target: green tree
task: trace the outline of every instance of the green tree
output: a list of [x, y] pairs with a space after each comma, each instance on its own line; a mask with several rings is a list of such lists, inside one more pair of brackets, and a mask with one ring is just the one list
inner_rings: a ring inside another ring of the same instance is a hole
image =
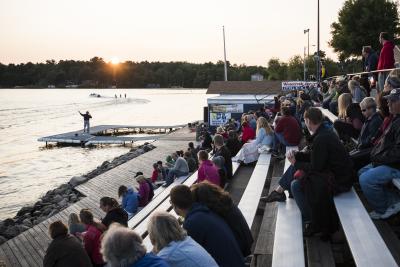
[[289, 59], [289, 61], [287, 67], [287, 79], [290, 80], [303, 80], [304, 76], [304, 65], [303, 63], [304, 61], [302, 57], [298, 55], [297, 55]]
[[332, 38], [329, 43], [332, 48], [338, 53], [341, 60], [345, 59], [352, 56], [360, 56], [361, 52], [362, 46], [369, 45], [377, 51], [380, 47], [378, 38], [380, 32], [387, 32], [395, 36], [400, 33], [399, 24], [398, 6], [397, 1], [395, 2], [387, 0], [347, 0], [339, 12], [338, 21], [331, 24], [331, 29]]
[[268, 71], [269, 75], [268, 76], [268, 80], [282, 80], [286, 79], [287, 68], [287, 64], [283, 62], [282, 62], [277, 58], [271, 58], [268, 63]]

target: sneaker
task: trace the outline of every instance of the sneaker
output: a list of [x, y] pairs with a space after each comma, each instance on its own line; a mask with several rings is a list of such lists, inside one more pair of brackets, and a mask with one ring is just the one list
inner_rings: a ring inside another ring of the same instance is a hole
[[277, 201], [278, 202], [284, 202], [286, 200], [286, 196], [285, 193], [280, 193], [274, 190], [267, 196], [261, 197], [260, 200], [263, 201], [268, 202], [268, 203]]
[[384, 215], [375, 211], [373, 211], [369, 213], [369, 215], [371, 218], [372, 219], [377, 220], [382, 219], [382, 215]]
[[387, 209], [384, 214], [381, 215], [382, 220], [383, 219], [386, 219], [400, 212], [400, 202], [399, 202], [397, 203], [396, 203], [390, 206]]

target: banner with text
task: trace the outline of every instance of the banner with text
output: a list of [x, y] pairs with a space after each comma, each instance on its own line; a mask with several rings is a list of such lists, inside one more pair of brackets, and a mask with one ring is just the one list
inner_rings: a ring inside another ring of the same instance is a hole
[[228, 105], [212, 105], [211, 108], [211, 112], [218, 113], [243, 113], [243, 104], [230, 104]]
[[283, 91], [302, 90], [307, 89], [314, 87], [317, 87], [317, 82], [313, 81], [283, 81], [282, 84], [282, 91]]
[[213, 126], [218, 126], [226, 124], [229, 121], [231, 117], [231, 113], [210, 113], [210, 125]]

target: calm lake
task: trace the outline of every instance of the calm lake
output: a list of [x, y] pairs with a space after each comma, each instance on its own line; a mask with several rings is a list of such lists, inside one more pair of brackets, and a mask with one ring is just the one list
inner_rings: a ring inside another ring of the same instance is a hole
[[[190, 90], [144, 89], [0, 89], [0, 219], [13, 216], [23, 206], [32, 203], [49, 190], [67, 181], [74, 176], [81, 175], [95, 168], [106, 160], [110, 160], [117, 156], [128, 152], [129, 147], [111, 146], [92, 148], [68, 147], [45, 149], [43, 143], [36, 141], [40, 137], [83, 129], [83, 121], [78, 111], [84, 112], [88, 109], [94, 118], [90, 122], [92, 126], [104, 124], [147, 125], [165, 125], [184, 124], [191, 121], [202, 119], [203, 108], [206, 104], [207, 95], [203, 89]], [[88, 97], [92, 93], [101, 94], [100, 98]]]

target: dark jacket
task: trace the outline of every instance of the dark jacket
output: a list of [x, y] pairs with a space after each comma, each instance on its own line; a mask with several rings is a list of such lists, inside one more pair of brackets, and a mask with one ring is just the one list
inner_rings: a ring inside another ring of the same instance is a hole
[[88, 267], [92, 266], [91, 261], [84, 248], [82, 244], [76, 237], [69, 235], [65, 236], [59, 236], [52, 240], [46, 252], [43, 262], [43, 267], [72, 267], [70, 266], [79, 267]]
[[358, 148], [360, 149], [367, 148], [372, 146], [372, 140], [375, 139], [378, 133], [379, 128], [381, 125], [383, 121], [379, 113], [376, 112], [376, 113], [366, 120], [363, 125], [358, 139]]
[[225, 161], [225, 165], [224, 165], [227, 172], [227, 179], [231, 179], [233, 175], [232, 160], [232, 156], [228, 148], [224, 145], [219, 149], [217, 150], [216, 148], [214, 156], [221, 156], [223, 157]]
[[364, 70], [369, 72], [370, 71], [375, 71], [377, 69], [378, 61], [378, 56], [375, 51], [372, 51], [371, 49], [371, 51], [365, 59], [364, 66]]
[[193, 172], [191, 173], [195, 172], [198, 167], [198, 165], [196, 161], [193, 157], [188, 157], [190, 158], [185, 158], [186, 161], [188, 165], [189, 171], [189, 172]]
[[224, 267], [233, 267], [237, 266], [244, 267], [244, 259], [238, 244], [232, 231], [225, 221], [220, 217], [211, 211], [206, 206], [199, 203], [194, 203], [192, 207], [187, 214], [184, 221], [183, 226], [186, 230], [189, 236], [193, 238], [198, 243], [215, 259], [219, 266]]
[[241, 142], [236, 138], [229, 138], [226, 142], [226, 146], [230, 152], [230, 153], [232, 157], [236, 156], [236, 155], [240, 150], [242, 146]]
[[375, 166], [386, 165], [395, 168], [400, 168], [400, 115], [396, 115], [380, 140], [378, 144], [376, 144], [371, 153], [371, 163]]
[[394, 58], [394, 53], [393, 48], [394, 50], [394, 46], [393, 42], [389, 41], [386, 41], [383, 46], [380, 53], [377, 69], [379, 70], [386, 69], [394, 68], [395, 59]]
[[103, 219], [102, 222], [107, 228], [114, 222], [116, 222], [124, 226], [127, 226], [128, 216], [127, 212], [123, 209], [119, 207], [118, 207], [109, 211]]
[[[340, 192], [349, 190], [352, 185], [351, 172], [352, 174], [352, 165], [349, 156], [337, 135], [330, 129], [322, 125], [321, 125], [311, 137], [307, 152], [297, 152], [295, 155], [296, 159], [295, 166], [296, 169], [300, 169], [306, 172], [331, 172], [334, 176], [334, 188]], [[309, 157], [309, 161], [303, 159], [307, 159]]]

